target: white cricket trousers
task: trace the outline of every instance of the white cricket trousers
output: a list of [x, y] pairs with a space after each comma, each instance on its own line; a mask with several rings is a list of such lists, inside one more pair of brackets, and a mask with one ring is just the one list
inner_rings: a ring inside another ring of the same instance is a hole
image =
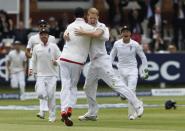
[[[44, 99], [39, 99], [39, 104], [40, 112], [45, 112], [49, 110], [48, 107], [48, 101]], [[33, 67], [31, 67], [32, 65], [32, 60], [31, 59], [33, 58], [29, 59], [29, 66], [28, 64], [29, 68], [29, 69]], [[34, 79], [32, 80], [36, 79], [34, 75], [31, 75], [31, 77], [30, 75], [28, 79]]]
[[21, 95], [25, 93], [25, 72], [23, 71], [18, 71], [20, 72], [12, 73], [11, 76], [11, 87], [14, 88], [18, 88], [19, 86], [20, 89], [20, 93]]
[[[133, 92], [134, 93], [135, 93], [138, 79], [138, 69], [134, 67], [132, 68], [128, 68], [118, 67], [119, 72], [121, 77], [123, 81]], [[128, 116], [136, 114], [135, 113], [135, 111], [133, 106], [129, 101], [128, 104]]]
[[35, 85], [37, 96], [38, 94], [38, 98], [43, 100], [47, 101], [49, 110], [49, 118], [51, 118], [51, 119], [56, 117], [56, 111], [55, 107], [56, 105], [56, 101], [55, 97], [56, 87], [57, 77], [55, 76], [37, 76], [36, 87]]
[[76, 103], [77, 99], [77, 86], [80, 76], [82, 69], [83, 66], [78, 64], [66, 62], [65, 61], [61, 61], [60, 64], [60, 66], [62, 86], [60, 100], [61, 98], [61, 112], [66, 112], [68, 107], [72, 107], [73, 108]]
[[116, 75], [113, 68], [112, 67], [110, 56], [106, 55], [107, 56], [102, 56], [94, 60], [92, 60], [88, 71], [84, 87], [85, 94], [86, 94], [89, 106], [88, 110], [88, 114], [92, 116], [96, 116], [98, 111], [98, 107], [96, 101], [96, 94], [97, 90], [98, 80], [101, 79], [111, 87], [111, 88], [122, 96], [125, 96], [128, 100], [134, 107], [135, 109], [139, 107], [139, 101], [138, 99], [131, 89], [130, 89], [124, 84], [119, 75]]

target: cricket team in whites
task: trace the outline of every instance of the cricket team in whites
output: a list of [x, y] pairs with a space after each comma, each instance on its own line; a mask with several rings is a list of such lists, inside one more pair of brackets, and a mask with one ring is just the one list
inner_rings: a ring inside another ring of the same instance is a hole
[[[85, 21], [84, 10], [81, 8], [76, 8], [74, 12], [75, 20], [70, 24], [68, 26], [64, 33], [65, 44], [62, 53], [59, 49], [53, 36], [49, 35], [47, 22], [44, 20], [40, 20], [38, 25], [39, 27], [39, 33], [33, 36], [29, 39], [26, 51], [26, 55], [18, 48], [19, 42], [15, 42], [15, 50], [11, 51], [8, 56], [8, 68], [10, 72], [12, 85], [20, 85], [21, 93], [24, 92], [25, 84], [20, 80], [24, 79], [25, 64], [26, 56], [30, 61], [28, 74], [34, 76], [36, 80], [35, 89], [40, 102], [40, 110], [36, 116], [42, 119], [45, 119], [45, 113], [49, 110], [49, 122], [56, 122], [55, 100], [55, 96], [57, 80], [57, 75], [60, 74], [61, 81], [62, 85], [60, 98], [61, 100], [61, 121], [67, 126], [72, 126], [73, 122], [71, 118], [75, 104], [76, 106], [77, 98], [77, 85], [83, 68], [87, 66], [86, 62], [89, 55], [90, 60], [85, 74], [86, 80], [85, 78], [84, 90], [87, 98], [88, 106], [87, 112], [83, 115], [77, 118], [81, 121], [89, 120], [96, 121], [98, 118], [98, 105], [96, 101], [96, 94], [98, 86], [98, 80], [101, 79], [110, 87], [122, 97], [128, 98], [128, 119], [133, 120], [142, 116], [144, 111], [143, 102], [136, 97], [136, 90], [138, 75], [138, 71], [136, 58], [136, 54], [141, 58], [142, 64], [142, 76], [145, 80], [148, 77], [147, 60], [140, 45], [135, 41], [131, 39], [131, 31], [128, 26], [125, 25], [121, 30], [122, 38], [116, 41], [110, 55], [108, 55], [105, 47], [105, 43], [109, 38], [109, 30], [106, 25], [98, 21], [99, 17], [99, 11], [95, 8], [88, 9], [87, 14], [87, 24]], [[117, 65], [119, 74], [115, 73], [112, 65], [116, 56], [118, 57], [118, 63]]]

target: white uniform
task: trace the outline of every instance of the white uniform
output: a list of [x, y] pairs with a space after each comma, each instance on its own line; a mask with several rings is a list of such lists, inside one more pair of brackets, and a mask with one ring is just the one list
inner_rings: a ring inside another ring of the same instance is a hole
[[[110, 54], [113, 62], [116, 56], [118, 57], [118, 69], [121, 76], [125, 84], [135, 93], [136, 88], [138, 79], [138, 72], [136, 56], [137, 55], [139, 56], [142, 62], [142, 67], [146, 69], [147, 67], [147, 60], [145, 55], [143, 51], [141, 46], [135, 41], [131, 39], [129, 43], [125, 43], [124, 44], [123, 39], [120, 39], [115, 42], [112, 50]], [[131, 104], [129, 102], [128, 107], [128, 116], [133, 115], [134, 115], [134, 111], [135, 112]]]
[[48, 101], [49, 113], [49, 119], [51, 120], [55, 119], [55, 98], [56, 84], [58, 73], [57, 66], [53, 64], [52, 60], [54, 60], [58, 59], [61, 54], [61, 53], [57, 45], [53, 43], [48, 42], [47, 45], [41, 44], [36, 45], [33, 49], [32, 60], [32, 69], [34, 73], [37, 73], [36, 90], [37, 95], [38, 93], [38, 98], [41, 99]]
[[82, 36], [76, 36], [74, 33], [75, 28], [77, 28], [81, 27], [85, 30], [89, 31], [94, 29], [93, 27], [85, 23], [84, 19], [80, 18], [77, 18], [74, 22], [69, 25], [66, 30], [69, 34], [70, 40], [68, 41], [66, 41], [66, 43], [64, 46], [60, 60], [61, 78], [62, 82], [61, 99], [61, 110], [62, 112], [66, 112], [67, 108], [71, 107], [72, 109], [76, 103], [77, 97], [77, 85], [81, 72], [84, 63], [85, 63], [88, 56], [90, 44], [90, 37]]
[[23, 95], [25, 91], [25, 69], [24, 64], [26, 61], [26, 56], [24, 51], [20, 50], [20, 52], [15, 51], [17, 50], [12, 50], [12, 52], [11, 50], [7, 56], [7, 61], [11, 62], [10, 63], [10, 65], [9, 69], [10, 67], [11, 82], [11, 86], [12, 88], [16, 88], [20, 87], [20, 94]]
[[[33, 51], [34, 46], [42, 43], [42, 41], [41, 41], [39, 33], [37, 33], [37, 34], [30, 37], [26, 48], [32, 49]], [[48, 106], [47, 101], [43, 100], [38, 101], [40, 102], [40, 109], [41, 113], [43, 111], [48, 111]], [[49, 34], [48, 42], [55, 43], [56, 43], [55, 37], [50, 35]], [[29, 64], [29, 68], [33, 68], [31, 67], [32, 63], [30, 62], [32, 62], [30, 59]]]
[[97, 39], [92, 39], [92, 41], [90, 49], [90, 60], [91, 60], [85, 83], [84, 88], [87, 98], [89, 104], [89, 108], [87, 113], [86, 114], [86, 115], [91, 116], [97, 116], [98, 106], [97, 108], [96, 98], [96, 94], [98, 82], [99, 78], [100, 79], [104, 80], [110, 87], [121, 95], [124, 96], [134, 105], [135, 109], [139, 107], [139, 101], [133, 92], [128, 88], [127, 87], [117, 75], [115, 75], [112, 67], [111, 60], [110, 56], [108, 55], [107, 54], [105, 46], [105, 41], [109, 39], [106, 38], [109, 38], [109, 32], [107, 28], [104, 24], [98, 22], [96, 26], [97, 29], [101, 29], [105, 32], [104, 33], [101, 38]]

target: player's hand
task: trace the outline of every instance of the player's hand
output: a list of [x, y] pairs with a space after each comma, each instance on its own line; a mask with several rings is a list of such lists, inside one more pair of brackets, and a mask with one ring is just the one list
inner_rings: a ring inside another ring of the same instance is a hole
[[55, 66], [59, 65], [58, 64], [56, 60], [52, 60], [53, 65]]
[[78, 36], [79, 35], [84, 35], [84, 29], [83, 31], [82, 27], [78, 28], [75, 28], [75, 32], [74, 30], [75, 34], [76, 35]]
[[33, 70], [31, 69], [29, 69], [28, 74], [30, 76], [34, 75], [33, 74]]
[[64, 40], [66, 41], [70, 41], [69, 32], [67, 32], [65, 31], [63, 35]]
[[145, 80], [148, 79], [149, 75], [149, 73], [148, 69], [144, 69], [143, 71], [143, 75], [140, 77]]

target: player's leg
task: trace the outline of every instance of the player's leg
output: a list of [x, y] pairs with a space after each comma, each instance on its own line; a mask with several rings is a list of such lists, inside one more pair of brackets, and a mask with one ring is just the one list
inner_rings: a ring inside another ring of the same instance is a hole
[[60, 68], [61, 82], [62, 84], [60, 97], [61, 107], [61, 113], [64, 112], [66, 112], [69, 101], [70, 90], [72, 86], [71, 82], [70, 67], [67, 62], [61, 62], [60, 64]]
[[[35, 90], [38, 96], [39, 100], [41, 100], [47, 102], [47, 94], [45, 84], [45, 77], [37, 77], [36, 85], [35, 86]], [[44, 119], [45, 115], [45, 110], [40, 103], [40, 111], [37, 115], [37, 117], [42, 118], [40, 119]]]
[[21, 100], [24, 100], [25, 86], [25, 75], [24, 71], [22, 71], [18, 73], [18, 78], [20, 90], [20, 96]]
[[[142, 116], [144, 109], [143, 110], [143, 105], [142, 101], [140, 101], [132, 91], [132, 90], [127, 87], [122, 81], [120, 77], [115, 74], [112, 67], [110, 63], [110, 60], [106, 59], [101, 61], [103, 61], [103, 63], [101, 63], [102, 67], [102, 68], [98, 70], [100, 74], [102, 79], [114, 90], [122, 96], [125, 96], [132, 105], [133, 105], [135, 110], [136, 110], [137, 114], [139, 117]], [[105, 67], [107, 68], [104, 68]]]
[[48, 107], [48, 101], [44, 99], [39, 99], [39, 104], [40, 114], [44, 114], [45, 116], [45, 113], [49, 110]]
[[17, 80], [18, 76], [17, 78], [17, 73], [13, 73], [12, 72], [10, 81], [11, 85], [11, 88], [18, 88], [18, 78]]
[[96, 100], [96, 95], [98, 84], [98, 80], [97, 76], [96, 69], [92, 67], [90, 67], [86, 77], [84, 88], [85, 93], [87, 98], [88, 106], [89, 104], [88, 110], [89, 111], [85, 114], [81, 116], [79, 116], [79, 120], [82, 120], [80, 121], [85, 120], [97, 120], [98, 106]]
[[[71, 77], [72, 75], [71, 80], [71, 82], [72, 86], [70, 90], [71, 90], [70, 95], [70, 101], [68, 105], [68, 107], [69, 107], [73, 108], [76, 104], [77, 100], [77, 85], [80, 78], [80, 76], [82, 69], [83, 66], [81, 65], [76, 64], [72, 64], [71, 69]], [[72, 114], [72, 110], [71, 109], [67, 111], [67, 112], [69, 115], [71, 111]]]
[[64, 62], [61, 62], [60, 65], [61, 73], [59, 74], [63, 74], [61, 76], [62, 83], [61, 98], [61, 113], [62, 119], [67, 126], [72, 126], [73, 124], [73, 123], [70, 117], [72, 113], [72, 109], [76, 103], [77, 99], [77, 84], [80, 77], [81, 72], [82, 68], [82, 66], [80, 65]]
[[[126, 86], [128, 86], [128, 75], [126, 71], [122, 68], [120, 69], [119, 67], [118, 71], [119, 69], [119, 74], [121, 78], [121, 79]], [[126, 100], [126, 97], [124, 96], [120, 96], [121, 98], [121, 100]]]
[[57, 77], [53, 76], [55, 77], [48, 77], [47, 80], [47, 85], [48, 99], [49, 116], [49, 122], [55, 122], [56, 118], [56, 108], [55, 110], [56, 102], [55, 95], [56, 89], [56, 85]]
[[[131, 69], [133, 70], [128, 70], [128, 75], [129, 73], [128, 78], [128, 87], [136, 94], [135, 92], [136, 90], [138, 75], [138, 70], [136, 69]], [[128, 103], [128, 118], [131, 120], [133, 120], [137, 118], [137, 115], [133, 106], [129, 101]]]

